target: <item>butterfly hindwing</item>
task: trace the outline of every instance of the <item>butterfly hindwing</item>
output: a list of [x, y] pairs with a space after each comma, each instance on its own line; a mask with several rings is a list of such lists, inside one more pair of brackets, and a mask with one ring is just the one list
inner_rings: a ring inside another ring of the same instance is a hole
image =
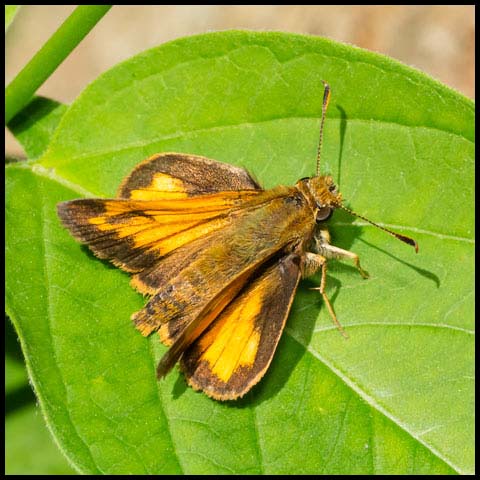
[[276, 256], [259, 268], [241, 291], [189, 348], [184, 353], [181, 359], [181, 367], [190, 385], [195, 389], [204, 391], [207, 395], [220, 400], [234, 399], [242, 395], [261, 379], [270, 363], [284, 328], [300, 277], [300, 256], [294, 253], [279, 258]]
[[260, 186], [244, 169], [219, 162], [200, 156], [175, 153], [162, 153], [153, 156], [138, 165], [125, 179], [120, 186], [118, 193], [118, 198], [128, 198], [134, 200], [150, 200], [174, 198], [186, 198], [200, 194], [223, 191], [250, 190], [261, 190]]

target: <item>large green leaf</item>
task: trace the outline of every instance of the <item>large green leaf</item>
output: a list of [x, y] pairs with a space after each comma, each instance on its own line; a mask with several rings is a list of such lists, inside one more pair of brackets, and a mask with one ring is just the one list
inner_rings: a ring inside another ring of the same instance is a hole
[[[20, 336], [29, 372], [47, 422], [67, 456], [84, 473], [280, 473], [403, 474], [470, 473], [474, 470], [473, 383], [473, 211], [474, 107], [472, 102], [418, 72], [378, 55], [318, 38], [276, 33], [224, 32], [181, 39], [143, 53], [103, 74], [80, 95], [63, 117], [45, 155], [37, 161], [7, 166], [7, 307]], [[357, 252], [372, 278], [363, 281], [351, 265], [331, 262], [328, 291], [350, 340], [345, 340], [333, 326], [319, 295], [308, 287], [318, 286], [318, 277], [302, 282], [273, 363], [262, 381], [244, 399], [220, 404], [188, 388], [176, 370], [160, 383], [155, 380], [155, 365], [164, 350], [156, 336], [146, 341], [132, 326], [129, 318], [145, 301], [129, 287], [129, 276], [95, 257], [61, 228], [54, 209], [57, 202], [82, 196], [112, 196], [122, 178], [141, 160], [158, 151], [176, 151], [198, 154], [248, 168], [265, 187], [291, 183], [313, 173], [323, 90], [321, 78], [329, 81], [333, 92], [325, 133], [322, 170], [333, 173], [350, 205], [356, 211], [414, 237], [420, 245], [420, 254], [376, 229], [337, 212], [330, 223], [334, 244]]]

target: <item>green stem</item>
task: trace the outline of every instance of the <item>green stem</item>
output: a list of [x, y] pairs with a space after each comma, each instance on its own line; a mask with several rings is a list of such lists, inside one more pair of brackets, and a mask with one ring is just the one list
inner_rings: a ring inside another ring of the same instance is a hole
[[21, 109], [27, 105], [37, 90], [106, 13], [112, 5], [86, 5], [77, 7], [74, 11], [6, 88], [5, 95], [5, 122], [8, 123]]

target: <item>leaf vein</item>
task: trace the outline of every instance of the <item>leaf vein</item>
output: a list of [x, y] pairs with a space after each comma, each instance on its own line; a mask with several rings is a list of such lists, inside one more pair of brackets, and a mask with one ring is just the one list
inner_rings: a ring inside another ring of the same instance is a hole
[[419, 436], [418, 432], [413, 431], [408, 425], [404, 423], [380, 404], [369, 394], [339, 368], [316, 351], [309, 345], [304, 345], [299, 337], [298, 339], [294, 331], [287, 328], [287, 332], [295, 341], [301, 345], [312, 355], [329, 369], [351, 389], [355, 392], [373, 409], [381, 413], [387, 418], [430, 451], [433, 454], [443, 461], [453, 469], [458, 472], [468, 474], [468, 472], [463, 472], [459, 466], [455, 465], [454, 461], [447, 457], [433, 446], [429, 444]]
[[[279, 121], [286, 121], [303, 119], [318, 120], [317, 117], [293, 115], [295, 116], [290, 116], [272, 117], [255, 121], [248, 121], [239, 123], [220, 125], [215, 125], [184, 131], [179, 131], [164, 135], [146, 139], [125, 143], [117, 147], [108, 146], [108, 148], [91, 150], [81, 154], [69, 156], [69, 162], [85, 158], [89, 158], [119, 153], [134, 149], [143, 148], [167, 141], [177, 140], [202, 133], [219, 131], [232, 128], [242, 128]], [[370, 123], [374, 123], [393, 125], [410, 129], [421, 129], [438, 131], [458, 137], [462, 138], [471, 143], [473, 142], [458, 134], [450, 132], [434, 127], [418, 125], [409, 125], [391, 121], [371, 119], [348, 118], [348, 122]], [[48, 156], [48, 152], [41, 160]]]
[[[439, 323], [416, 323], [408, 322], [410, 323], [390, 322], [359, 322], [361, 323], [346, 324], [342, 325], [346, 328], [349, 328], [369, 326], [408, 327], [408, 328], [417, 327], [437, 328], [442, 329], [450, 329], [462, 332], [471, 335], [475, 335], [475, 331], [460, 327]], [[330, 326], [321, 326], [314, 329], [313, 333], [318, 333], [324, 331], [337, 330], [337, 326], [334, 325]]]

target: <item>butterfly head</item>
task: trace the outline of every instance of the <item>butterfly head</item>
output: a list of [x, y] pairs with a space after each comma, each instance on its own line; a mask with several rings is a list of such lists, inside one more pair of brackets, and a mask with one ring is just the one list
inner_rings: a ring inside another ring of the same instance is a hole
[[301, 181], [308, 192], [308, 196], [316, 211], [316, 222], [326, 221], [332, 214], [335, 208], [341, 207], [342, 197], [341, 193], [338, 190], [331, 176], [325, 175], [327, 176], [318, 176], [302, 179]]

